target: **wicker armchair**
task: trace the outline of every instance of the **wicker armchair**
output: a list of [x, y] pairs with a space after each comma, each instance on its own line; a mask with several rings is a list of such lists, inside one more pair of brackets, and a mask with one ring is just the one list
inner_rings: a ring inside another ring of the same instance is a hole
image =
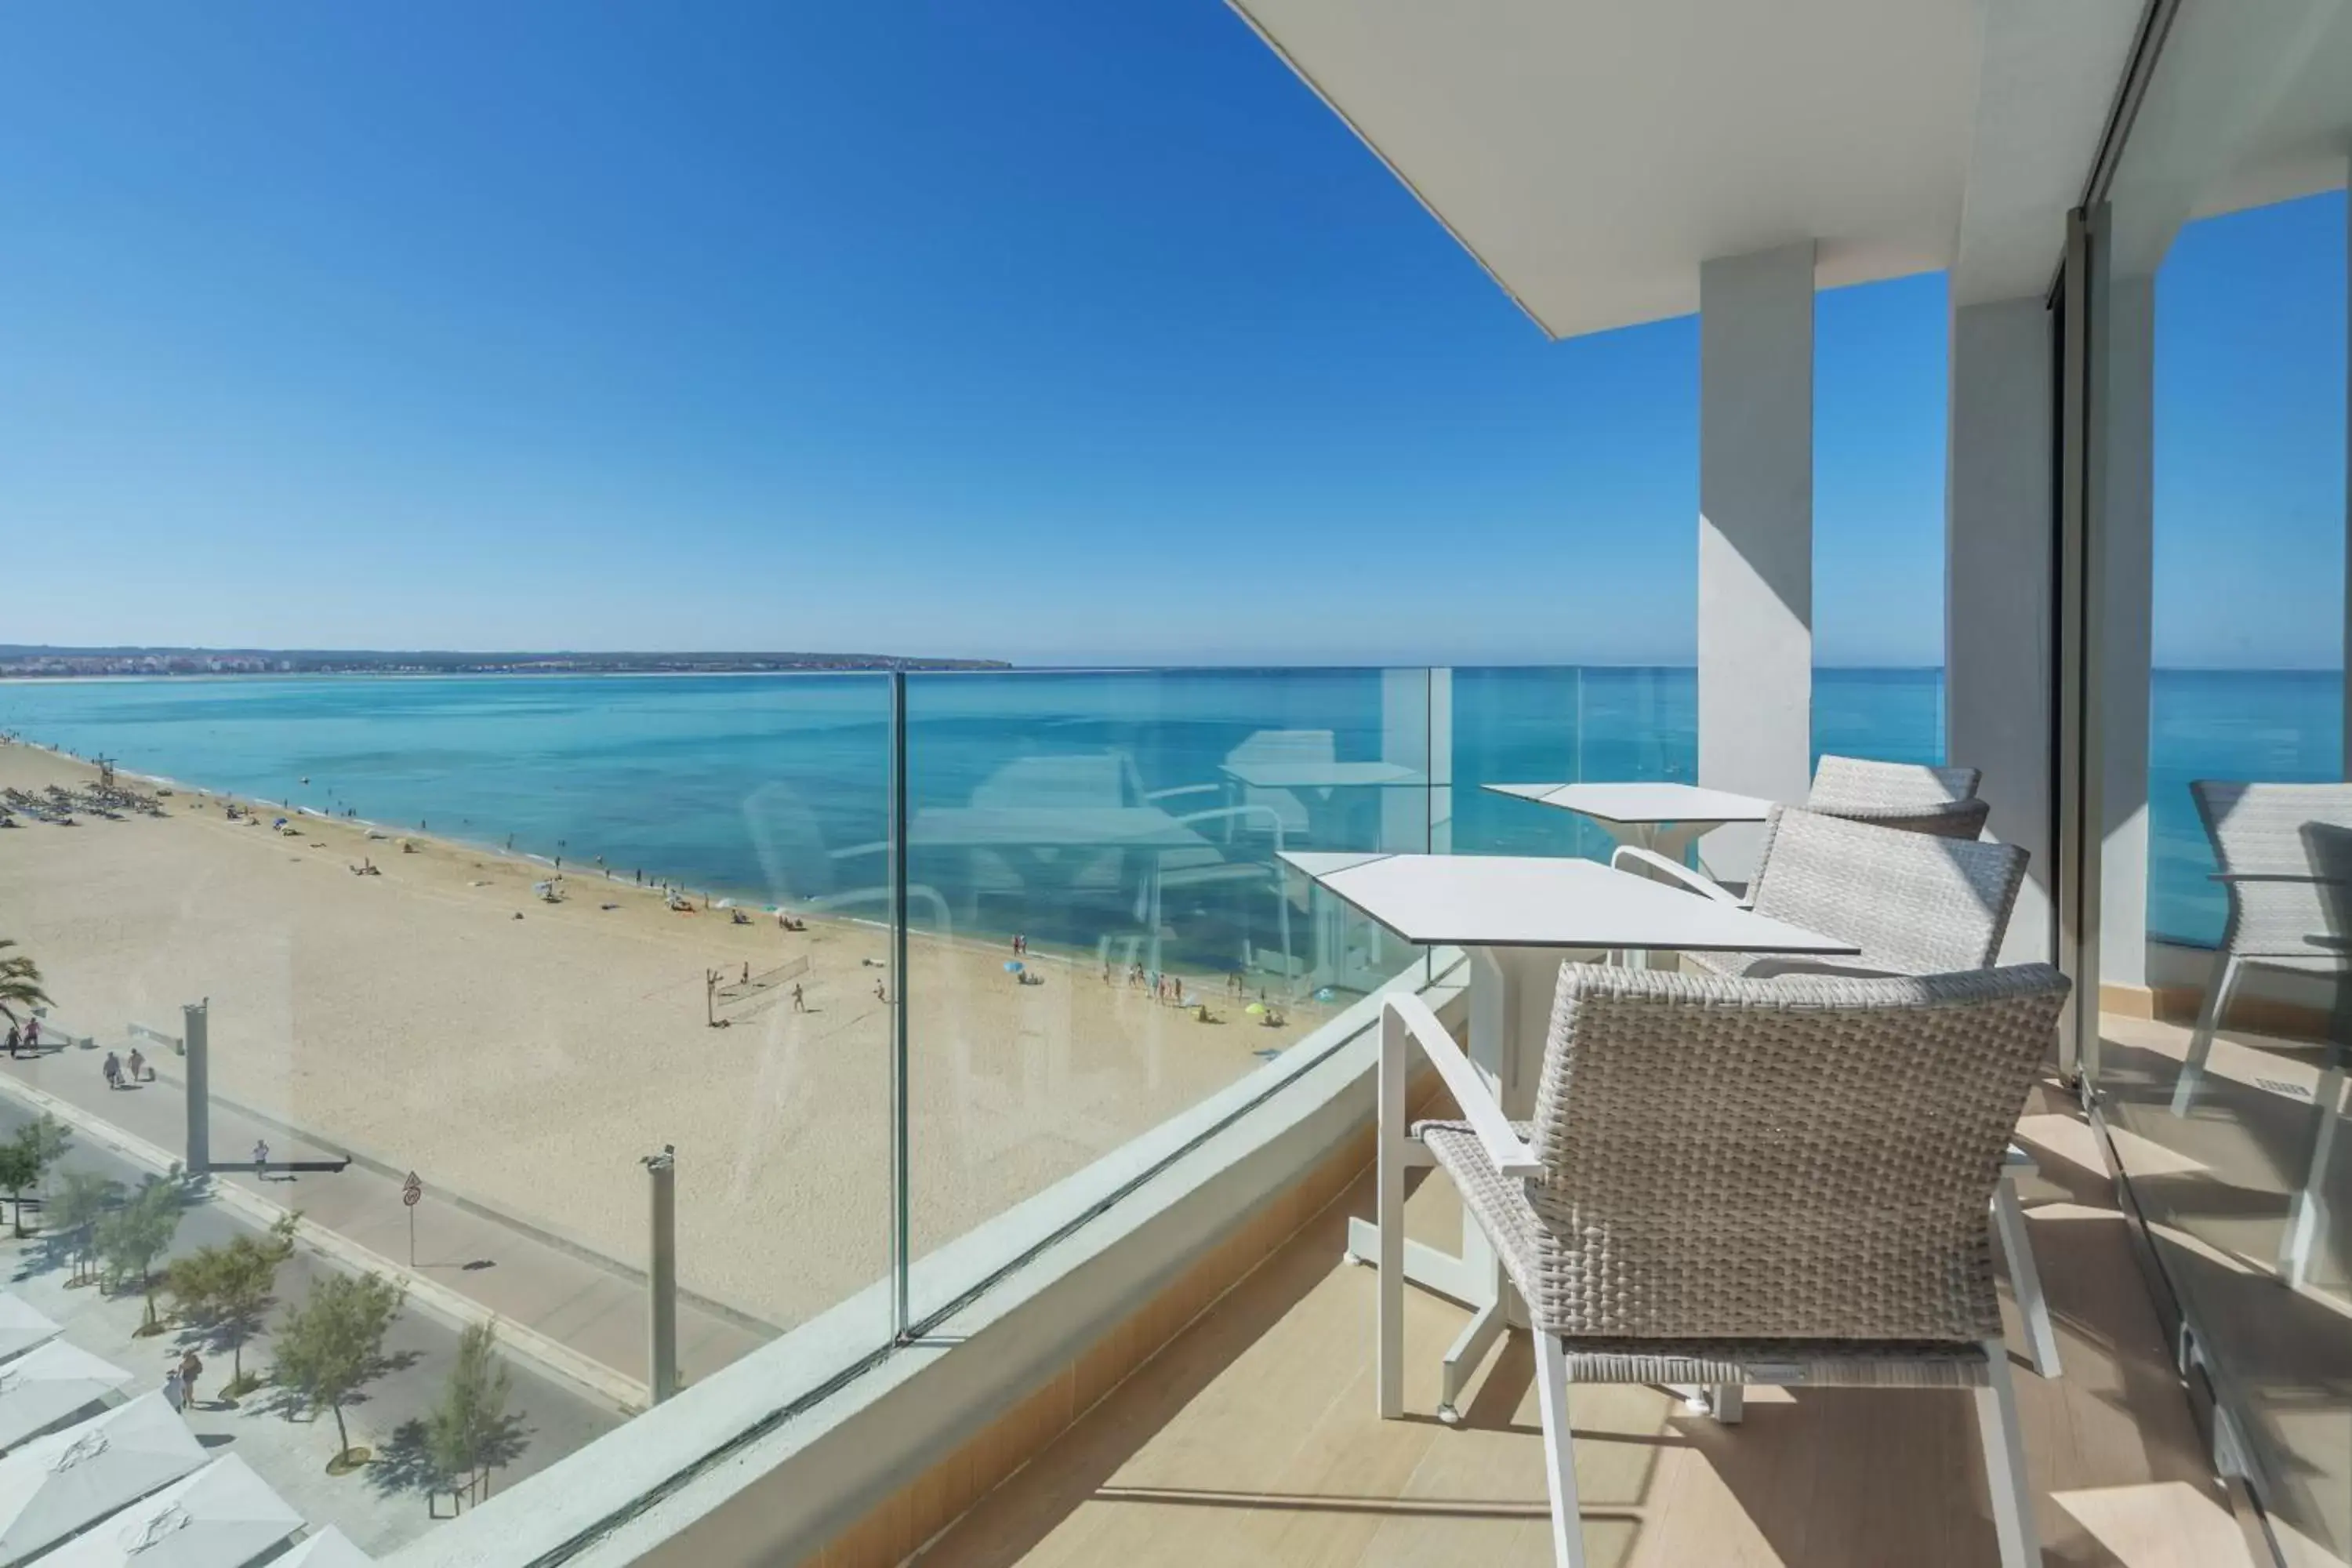
[[2218, 952], [2219, 970], [2208, 991], [2171, 1099], [2172, 1111], [2185, 1117], [2190, 1110], [2206, 1068], [2214, 1034], [2225, 1019], [2229, 1001], [2250, 965], [2342, 975], [2352, 964], [2336, 900], [2329, 898], [2328, 875], [2315, 864], [2306, 826], [2352, 827], [2352, 784], [2250, 784], [2204, 780], [2189, 784], [2228, 897], [2228, 918]]
[[[1918, 975], [1990, 968], [1996, 961], [2029, 858], [2021, 847], [1979, 840], [1924, 835], [1780, 807], [1767, 821], [1761, 866], [1752, 887], [1756, 911], [1854, 943], [1862, 951], [1851, 960], [1809, 960], [1735, 952], [1683, 954], [1685, 965], [1722, 975], [1762, 979], [1805, 973], [1857, 975]], [[1992, 1204], [2034, 1367], [2046, 1379], [2062, 1374], [2061, 1353], [2032, 1250], [2016, 1182], [2036, 1169], [2029, 1153], [2012, 1145]], [[1635, 848], [1620, 849], [1612, 864], [1727, 900], [1734, 895], [1690, 870]]]
[[1989, 804], [1974, 797], [1981, 777], [1979, 769], [1881, 762], [1825, 753], [1820, 760], [1805, 806], [1812, 812], [1914, 832], [1963, 838], [1979, 837], [1989, 813]]
[[[2039, 1564], [2032, 1503], [1995, 1291], [1988, 1205], [2001, 1172], [2002, 1151], [2049, 1044], [2068, 982], [2047, 965], [1888, 980], [1803, 975], [1769, 982], [1570, 963], [1562, 967], [1533, 1121], [1513, 1124], [1423, 1003], [1395, 994], [1384, 1002], [1380, 1069], [1378, 1407], [1383, 1419], [1402, 1416], [1402, 1208], [1406, 1169], [1433, 1163], [1448, 1171], [1527, 1309], [1535, 1337], [1556, 1562], [1582, 1568], [1567, 1396], [1570, 1382], [1966, 1387], [1974, 1390], [2004, 1568]], [[1424, 1053], [1449, 1086], [1465, 1120], [1407, 1125], [1409, 1050]]]
[[[2024, 875], [2028, 856], [2015, 846], [1902, 831], [1791, 807], [1775, 807], [1766, 822], [1759, 868], [1747, 901], [1757, 912], [1854, 943], [1862, 951], [1852, 959], [1817, 960], [1733, 952], [1685, 954], [1685, 961], [1720, 974], [1763, 978], [1791, 972], [1916, 975], [1990, 967], [1995, 961]], [[1620, 849], [1612, 863], [1618, 868], [1672, 880], [1711, 898], [1730, 901], [1735, 895], [1703, 877], [1638, 849]]]

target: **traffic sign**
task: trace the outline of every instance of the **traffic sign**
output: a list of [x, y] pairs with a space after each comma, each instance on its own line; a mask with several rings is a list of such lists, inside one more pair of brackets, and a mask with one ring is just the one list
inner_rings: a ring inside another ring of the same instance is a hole
[[405, 1175], [402, 1189], [402, 1200], [407, 1211], [409, 1237], [409, 1265], [414, 1269], [415, 1247], [415, 1209], [421, 1200], [423, 1189], [421, 1180], [415, 1172], [412, 1171]]

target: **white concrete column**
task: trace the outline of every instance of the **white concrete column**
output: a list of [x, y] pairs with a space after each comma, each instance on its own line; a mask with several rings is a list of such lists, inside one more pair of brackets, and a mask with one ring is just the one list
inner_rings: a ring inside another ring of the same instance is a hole
[[2100, 539], [2093, 554], [2099, 573], [2091, 588], [2101, 595], [2100, 680], [2091, 721], [2099, 726], [2102, 751], [2100, 789], [2103, 841], [2099, 928], [2102, 984], [2133, 987], [2147, 986], [2148, 825], [2147, 815], [2151, 651], [2154, 324], [2155, 280], [2153, 276], [2116, 273], [2108, 279], [2104, 356], [2094, 379], [2105, 414]]
[[[2346, 673], [2343, 684], [2342, 752], [2342, 777], [2352, 781], [2352, 401], [2347, 402], [2346, 497], [2346, 576], [2343, 611], [2345, 622], [2342, 659]], [[2352, 247], [2352, 200], [2347, 200], [2347, 245]], [[2352, 268], [2347, 268], [2347, 304], [2352, 306]], [[2352, 157], [2347, 157], [2347, 188], [2352, 188]], [[2352, 353], [2347, 353], [2347, 383], [2352, 383]], [[2347, 394], [2352, 394], [2352, 384], [2347, 384]]]
[[[1698, 773], [1703, 784], [1783, 801], [1801, 801], [1809, 788], [1811, 754], [1814, 246], [1809, 242], [1703, 264], [1701, 272], [1700, 501], [1697, 645]], [[1743, 880], [1753, 869], [1759, 830], [1727, 826], [1707, 839], [1705, 860], [1719, 875]]]
[[2055, 609], [2052, 314], [2038, 297], [1956, 306], [1949, 321], [1945, 644], [1947, 759], [1982, 770], [1981, 795], [1991, 805], [1986, 836], [2028, 851], [2028, 870], [2001, 951], [2002, 963], [2050, 962], [2054, 956], [2053, 723]]

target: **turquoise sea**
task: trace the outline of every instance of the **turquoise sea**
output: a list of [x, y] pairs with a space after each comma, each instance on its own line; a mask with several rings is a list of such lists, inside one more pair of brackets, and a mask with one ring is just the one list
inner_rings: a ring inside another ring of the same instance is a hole
[[[875, 675], [718, 677], [299, 678], [0, 684], [0, 730], [188, 783], [531, 852], [768, 900], [835, 895], [877, 880], [887, 816], [889, 683]], [[958, 673], [909, 678], [908, 795], [914, 813], [1035, 789], [1068, 759], [1113, 757], [1125, 800], [1181, 789], [1162, 808], [1182, 815], [1238, 799], [1219, 769], [1259, 731], [1329, 731], [1337, 758], [1422, 763], [1431, 731], [1432, 682], [1425, 671], [1347, 668]], [[1605, 852], [1605, 841], [1565, 815], [1479, 792], [1480, 782], [1694, 777], [1696, 678], [1688, 668], [1459, 668], [1437, 689], [1441, 721], [1449, 706], [1454, 847], [1469, 852]], [[2329, 672], [2162, 670], [2152, 686], [2152, 923], [2160, 933], [2207, 942], [2218, 935], [2221, 910], [2186, 786], [2196, 776], [2314, 781], [2338, 776], [2341, 676]], [[1821, 669], [1815, 682], [1814, 749], [1912, 761], [1940, 761], [1942, 676], [1933, 669]], [[1427, 796], [1412, 788], [1276, 803], [1303, 844], [1401, 847], [1429, 832]], [[1270, 855], [1258, 814], [1206, 826], [1229, 859]], [[954, 898], [972, 859], [919, 848], [909, 871]], [[1055, 913], [1014, 900], [982, 918], [1049, 932]]]

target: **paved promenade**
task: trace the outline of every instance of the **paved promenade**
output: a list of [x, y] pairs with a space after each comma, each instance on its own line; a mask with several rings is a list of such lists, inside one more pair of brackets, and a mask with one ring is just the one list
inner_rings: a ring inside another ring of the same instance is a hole
[[[221, 1168], [266, 1140], [273, 1161], [331, 1161], [336, 1153], [215, 1102], [210, 1133], [218, 1198], [266, 1223], [289, 1209], [302, 1211], [305, 1239], [351, 1266], [394, 1275], [408, 1283], [412, 1306], [461, 1322], [495, 1315], [506, 1343], [552, 1373], [622, 1409], [641, 1409], [646, 1398], [647, 1305], [645, 1283], [628, 1270], [436, 1195], [431, 1172], [421, 1172], [425, 1196], [415, 1211], [415, 1266], [410, 1265], [410, 1217], [396, 1177], [355, 1163], [340, 1173], [277, 1173], [257, 1181], [251, 1168]], [[184, 1100], [179, 1084], [168, 1078], [120, 1091], [107, 1089], [100, 1069], [108, 1043], [127, 1055], [128, 1043], [100, 1037], [99, 1049], [45, 1050], [41, 1059], [0, 1060], [0, 1090], [30, 1109], [50, 1110], [84, 1138], [107, 1144], [138, 1165], [160, 1172], [182, 1157], [185, 1138]], [[709, 1375], [769, 1338], [751, 1320], [682, 1299], [678, 1313], [679, 1358], [685, 1381]], [[177, 1065], [168, 1047], [140, 1043], [165, 1074]]]

